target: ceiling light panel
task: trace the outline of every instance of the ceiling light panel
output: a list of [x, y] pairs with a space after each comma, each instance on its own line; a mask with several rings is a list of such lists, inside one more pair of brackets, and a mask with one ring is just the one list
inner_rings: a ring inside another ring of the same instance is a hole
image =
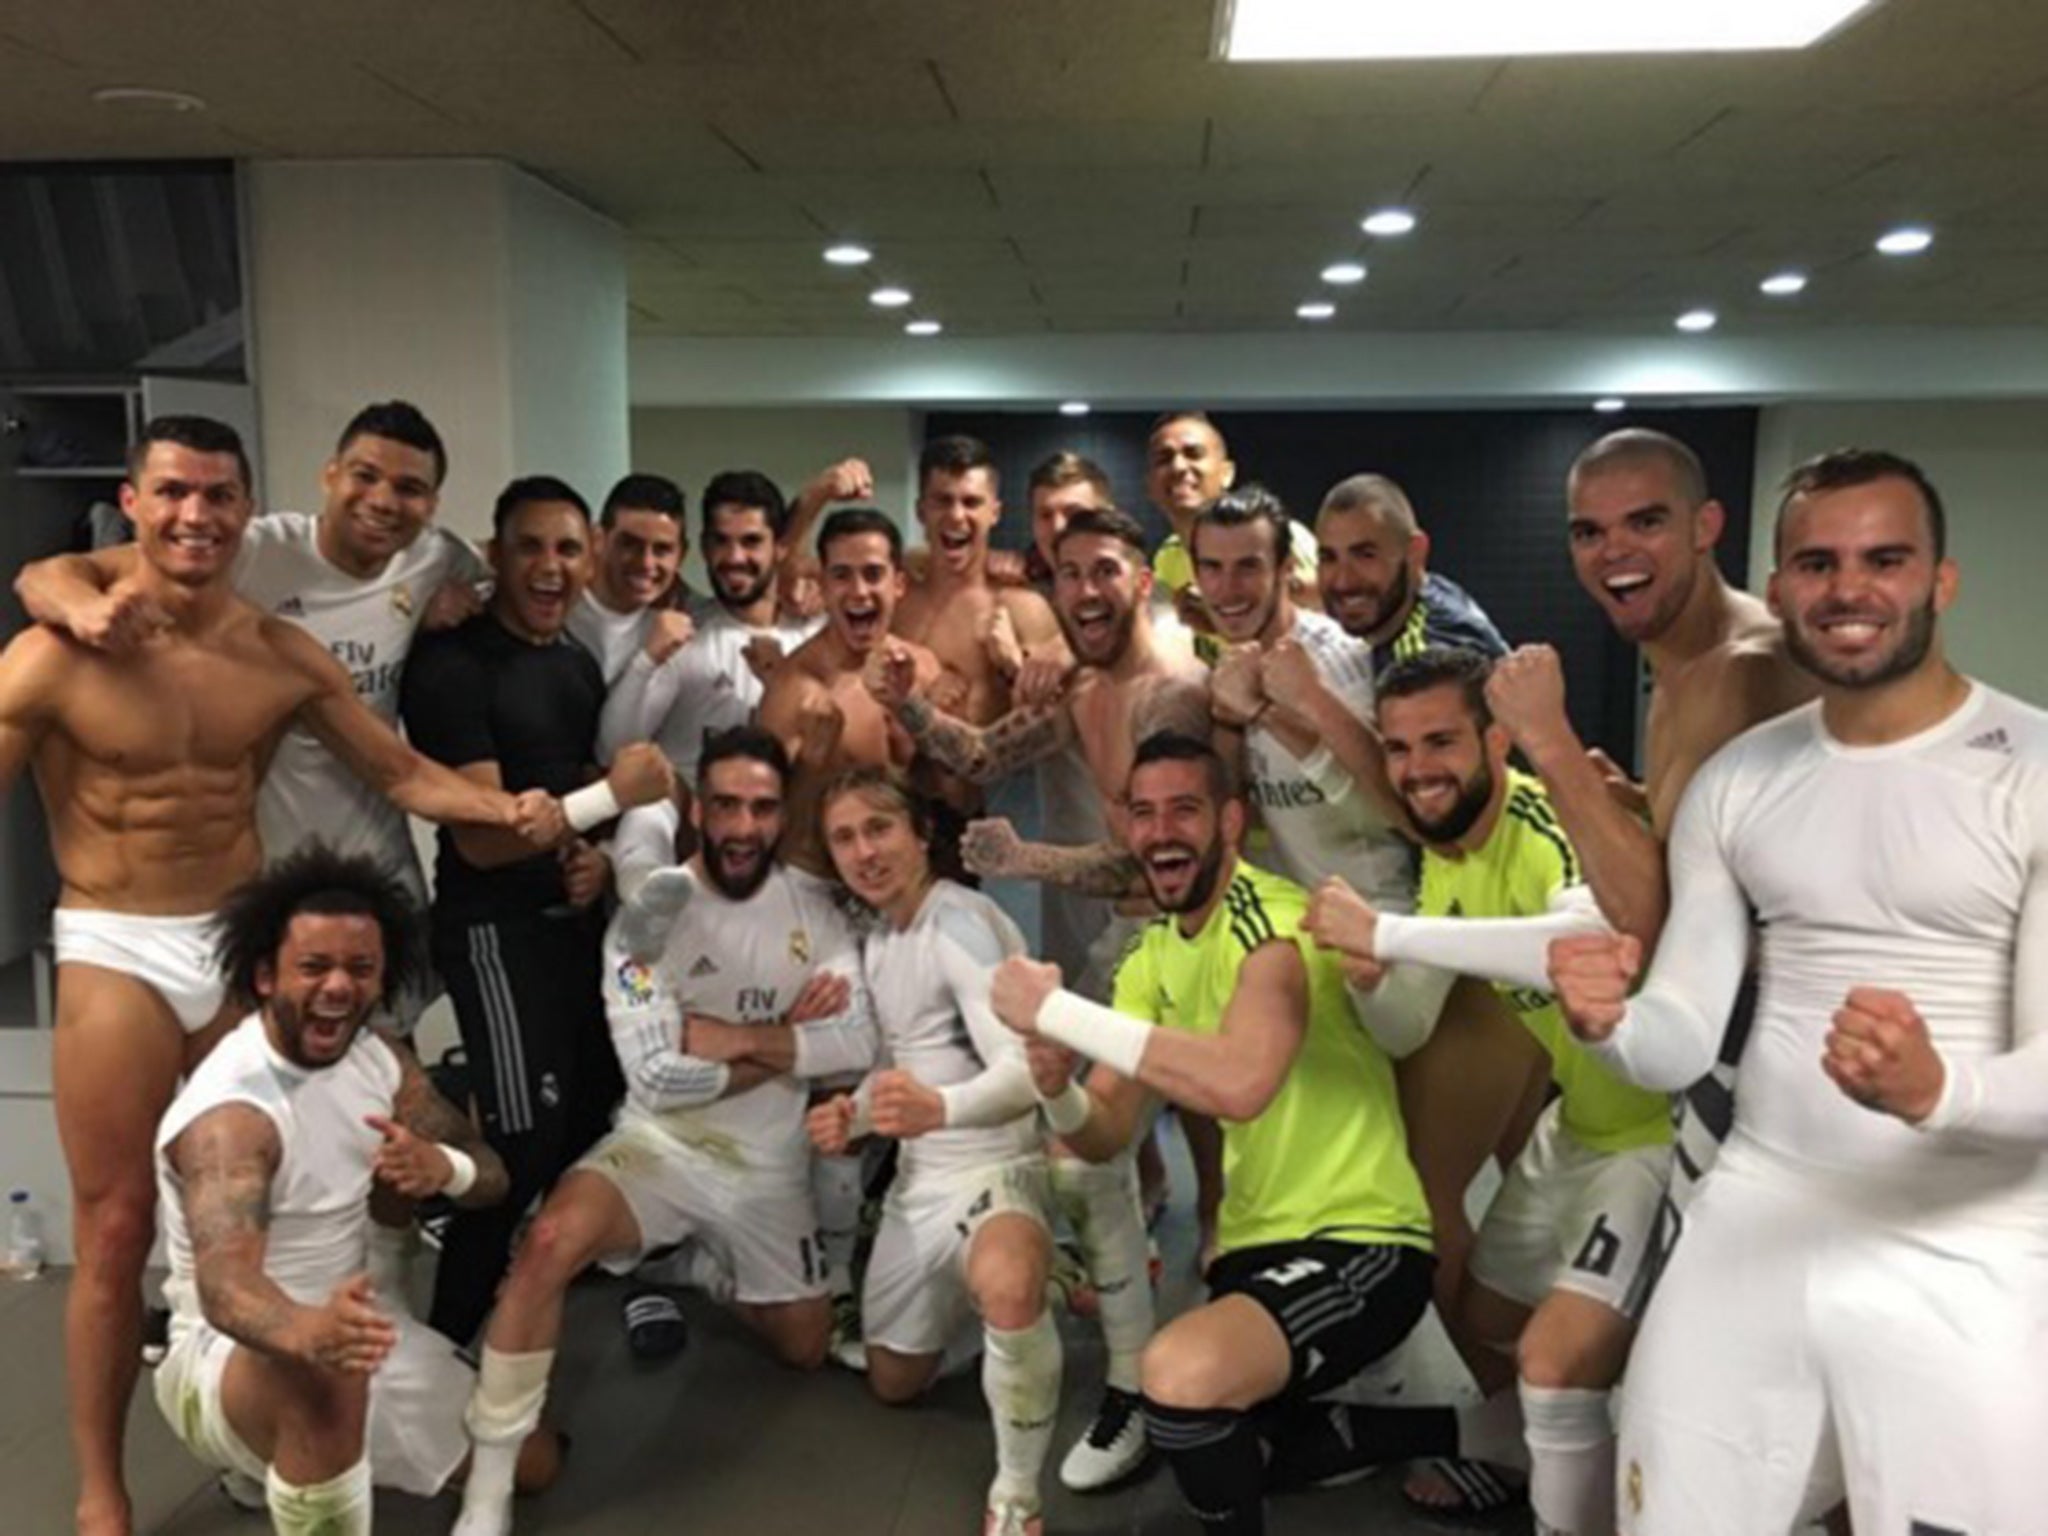
[[1218, 0], [1215, 55], [1232, 62], [1728, 51], [1802, 48], [1813, 44], [1873, 4], [1876, 0], [1729, 0], [1684, 4], [1658, 0], [1435, 0], [1425, 5], [1360, 4], [1353, 0]]

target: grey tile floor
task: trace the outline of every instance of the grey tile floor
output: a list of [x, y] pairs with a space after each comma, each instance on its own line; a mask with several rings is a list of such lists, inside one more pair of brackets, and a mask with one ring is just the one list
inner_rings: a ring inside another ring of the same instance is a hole
[[[576, 1442], [562, 1479], [548, 1494], [519, 1505], [521, 1536], [808, 1536], [968, 1536], [977, 1531], [992, 1451], [975, 1371], [953, 1377], [916, 1408], [888, 1410], [869, 1400], [860, 1378], [834, 1368], [805, 1378], [772, 1365], [738, 1326], [698, 1297], [686, 1298], [693, 1339], [685, 1355], [656, 1369], [639, 1368], [627, 1356], [617, 1318], [620, 1282], [581, 1283], [571, 1294], [565, 1345], [549, 1407]], [[0, 1283], [0, 1530], [11, 1536], [66, 1536], [74, 1481], [59, 1395], [64, 1277], [58, 1274], [33, 1283]], [[148, 1395], [146, 1378], [131, 1413], [128, 1464], [141, 1536], [252, 1536], [266, 1528], [262, 1518], [235, 1510], [171, 1437]], [[1276, 1500], [1270, 1522], [1276, 1536], [1394, 1536], [1455, 1529], [1408, 1513], [1393, 1479], [1379, 1478], [1346, 1488]], [[1047, 1527], [1052, 1534], [1192, 1532], [1164, 1472], [1137, 1486], [1084, 1500], [1049, 1484]], [[1059, 1448], [1080, 1433], [1100, 1387], [1101, 1341], [1091, 1325], [1063, 1318], [1067, 1363]], [[383, 1536], [442, 1536], [452, 1523], [455, 1502], [382, 1494], [376, 1527]], [[1161, 1301], [1175, 1311], [1192, 1297], [1191, 1221], [1178, 1209], [1163, 1224], [1168, 1270]], [[1411, 1346], [1402, 1395], [1439, 1391], [1457, 1379], [1447, 1348], [1433, 1331]], [[1479, 1527], [1496, 1532], [1527, 1532], [1525, 1517]]]

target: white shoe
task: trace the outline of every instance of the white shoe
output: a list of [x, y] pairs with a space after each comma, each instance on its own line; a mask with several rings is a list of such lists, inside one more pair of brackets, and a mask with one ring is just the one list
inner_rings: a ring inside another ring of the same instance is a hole
[[263, 1481], [237, 1470], [229, 1469], [221, 1472], [217, 1485], [228, 1501], [243, 1511], [261, 1513], [267, 1511], [267, 1492]]
[[833, 1298], [831, 1334], [828, 1355], [841, 1367], [859, 1373], [867, 1373], [868, 1363], [862, 1331], [859, 1299], [851, 1293]]
[[1063, 1460], [1059, 1472], [1060, 1482], [1072, 1492], [1093, 1492], [1126, 1480], [1145, 1466], [1151, 1454], [1139, 1401], [1135, 1395], [1112, 1387], [1106, 1389], [1092, 1424]]

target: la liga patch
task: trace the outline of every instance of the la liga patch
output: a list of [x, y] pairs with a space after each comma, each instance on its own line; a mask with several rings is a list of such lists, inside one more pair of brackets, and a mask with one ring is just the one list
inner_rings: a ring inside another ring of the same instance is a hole
[[616, 975], [618, 989], [627, 1004], [643, 1005], [653, 1002], [655, 995], [655, 982], [653, 969], [644, 962], [629, 958], [619, 964]]

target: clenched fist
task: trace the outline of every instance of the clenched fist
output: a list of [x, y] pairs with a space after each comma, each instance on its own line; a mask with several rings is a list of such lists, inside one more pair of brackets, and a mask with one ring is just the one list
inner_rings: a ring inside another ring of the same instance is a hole
[[606, 777], [622, 810], [666, 800], [673, 795], [675, 783], [674, 768], [659, 747], [650, 742], [636, 742], [623, 746], [615, 756]]
[[1340, 877], [1332, 876], [1325, 879], [1312, 894], [1302, 926], [1324, 947], [1338, 951], [1352, 959], [1369, 962], [1376, 959], [1377, 912], [1365, 898]]
[[1038, 1016], [1047, 998], [1062, 985], [1061, 970], [1056, 964], [1036, 961], [1024, 956], [1014, 956], [1003, 961], [991, 975], [991, 1008], [1008, 1028], [1028, 1037], [1036, 1033]]
[[1550, 645], [1522, 645], [1494, 663], [1484, 689], [1489, 709], [1517, 746], [1534, 758], [1546, 749], [1574, 739], [1566, 713], [1564, 680], [1559, 655]]
[[1847, 1096], [1865, 1108], [1893, 1115], [1911, 1125], [1925, 1120], [1939, 1102], [1946, 1082], [1946, 1067], [1931, 1040], [1926, 1023], [1911, 1000], [1899, 991], [1859, 986], [1851, 989], [1834, 1015], [1822, 1058], [1823, 1070]]
[[1255, 641], [1227, 647], [1217, 660], [1210, 674], [1210, 698], [1212, 711], [1217, 721], [1226, 725], [1243, 727], [1258, 713], [1265, 703], [1260, 674], [1261, 648]]
[[892, 1068], [877, 1071], [870, 1080], [870, 1119], [877, 1133], [900, 1139], [912, 1139], [942, 1128], [945, 1123], [944, 1100], [940, 1094], [904, 1070]]
[[841, 1155], [846, 1151], [852, 1139], [852, 1130], [856, 1116], [856, 1106], [852, 1095], [841, 1093], [813, 1107], [806, 1116], [806, 1129], [815, 1148], [827, 1156]]
[[979, 877], [987, 879], [1019, 878], [1025, 876], [1020, 861], [1025, 844], [1008, 818], [994, 817], [970, 821], [964, 828], [961, 840], [961, 858], [967, 869]]
[[1627, 999], [1641, 967], [1642, 947], [1637, 939], [1624, 933], [1574, 934], [1554, 940], [1549, 946], [1547, 970], [1564, 1019], [1575, 1036], [1589, 1043], [1599, 1043], [1610, 1037], [1626, 1012]]

